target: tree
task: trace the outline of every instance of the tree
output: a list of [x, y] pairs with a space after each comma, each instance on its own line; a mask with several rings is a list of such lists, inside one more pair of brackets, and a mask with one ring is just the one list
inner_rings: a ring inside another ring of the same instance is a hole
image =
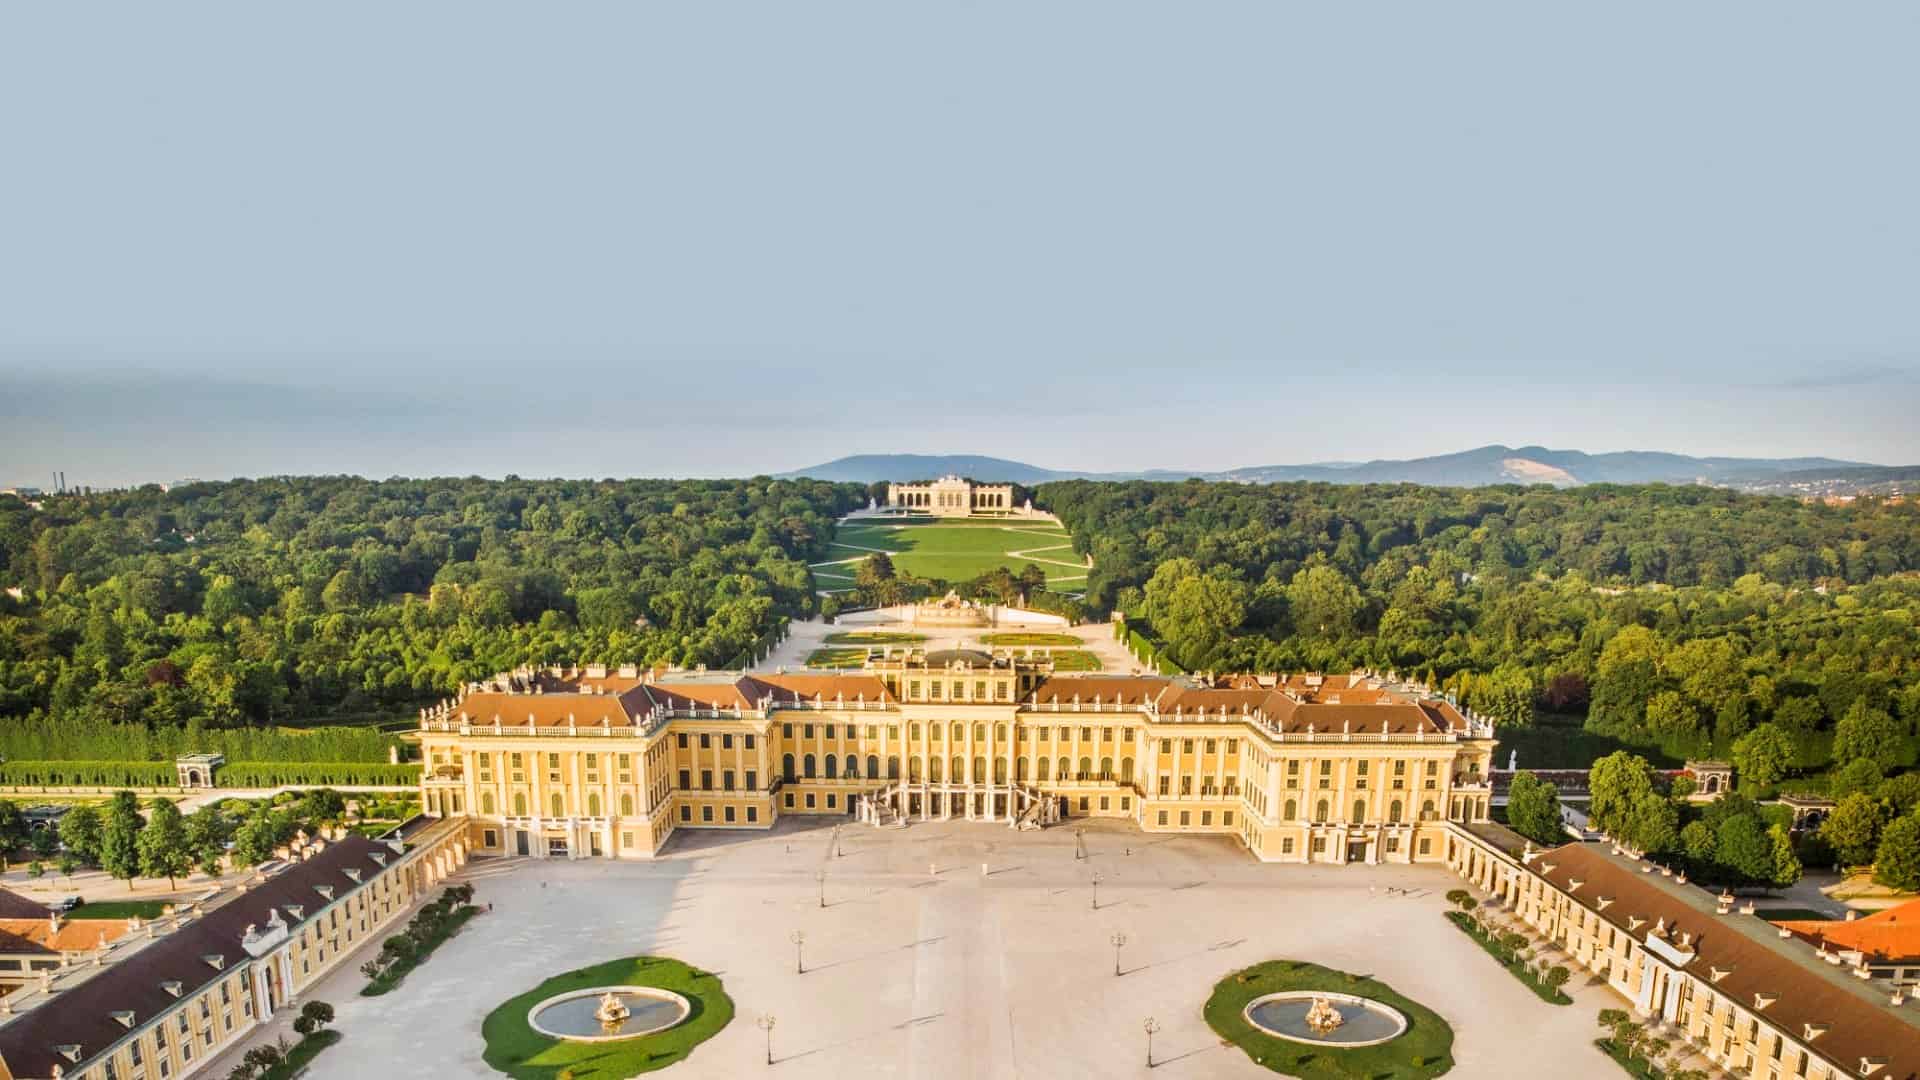
[[1836, 800], [1842, 799], [1851, 794], [1858, 792], [1877, 794], [1883, 781], [1884, 771], [1878, 762], [1870, 757], [1857, 757], [1829, 773], [1829, 795]]
[[1352, 630], [1364, 605], [1364, 599], [1346, 576], [1332, 566], [1315, 564], [1296, 572], [1287, 591], [1288, 603], [1296, 629], [1309, 636], [1338, 637]]
[[1154, 624], [1171, 647], [1176, 661], [1190, 668], [1203, 666], [1245, 616], [1244, 585], [1214, 577], [1196, 577], [1185, 578], [1172, 588], [1158, 609]]
[[302, 1005], [299, 1015], [293, 1025], [296, 1032], [304, 1036], [309, 1035], [333, 1021], [335, 1013], [331, 1005], [323, 1001], [308, 1001]]
[[1774, 875], [1775, 859], [1773, 846], [1757, 814], [1736, 814], [1721, 821], [1715, 831], [1717, 863], [1746, 883], [1768, 883]]
[[99, 810], [95, 805], [82, 803], [73, 806], [59, 819], [57, 828], [60, 841], [67, 850], [86, 863], [96, 862], [99, 858], [103, 836], [103, 821]]
[[139, 871], [138, 837], [142, 826], [137, 800], [133, 792], [124, 790], [115, 793], [109, 805], [101, 835], [99, 861], [101, 866], [111, 877], [126, 880], [130, 888]]
[[193, 854], [188, 843], [186, 826], [178, 808], [171, 800], [160, 798], [152, 801], [148, 819], [138, 836], [137, 850], [140, 873], [147, 877], [167, 877], [170, 889], [175, 887], [177, 877], [189, 871], [193, 864]]
[[221, 861], [228, 835], [228, 826], [225, 818], [216, 807], [206, 806], [186, 818], [186, 844], [192, 859], [196, 861], [201, 871], [212, 877], [218, 877], [222, 870]]
[[1591, 819], [1598, 828], [1612, 835], [1619, 835], [1636, 806], [1648, 795], [1655, 795], [1652, 766], [1643, 758], [1626, 751], [1617, 751], [1595, 761], [1589, 773]]
[[1877, 799], [1867, 793], [1855, 793], [1839, 801], [1819, 830], [1820, 837], [1831, 847], [1843, 865], [1864, 865], [1874, 858], [1880, 837], [1880, 831], [1886, 820], [1885, 808]]
[[1891, 822], [1882, 831], [1875, 855], [1875, 880], [1884, 885], [1905, 891], [1920, 891], [1920, 814], [1910, 813]]
[[1508, 823], [1520, 834], [1542, 845], [1556, 845], [1567, 840], [1561, 817], [1557, 787], [1549, 782], [1543, 781], [1529, 771], [1521, 770], [1514, 775], [1509, 791], [1507, 811]]
[[1770, 884], [1777, 889], [1787, 888], [1799, 880], [1804, 870], [1795, 850], [1789, 829], [1780, 824], [1773, 824], [1768, 829], [1768, 835], [1772, 845], [1772, 870]]
[[1794, 748], [1792, 740], [1775, 724], [1762, 724], [1734, 742], [1732, 756], [1742, 782], [1755, 787], [1770, 787], [1784, 777], [1792, 759]]
[[1860, 759], [1873, 760], [1884, 772], [1899, 766], [1904, 733], [1900, 724], [1887, 712], [1871, 706], [1865, 697], [1855, 699], [1837, 724], [1833, 748], [1834, 759], [1842, 764]]
[[1676, 691], [1663, 691], [1656, 694], [1648, 701], [1645, 711], [1646, 728], [1656, 736], [1696, 737], [1702, 731], [1699, 711], [1686, 696]]
[[238, 865], [249, 867], [255, 866], [270, 859], [279, 841], [279, 830], [271, 815], [264, 811], [256, 811], [240, 824], [233, 836], [233, 855]]

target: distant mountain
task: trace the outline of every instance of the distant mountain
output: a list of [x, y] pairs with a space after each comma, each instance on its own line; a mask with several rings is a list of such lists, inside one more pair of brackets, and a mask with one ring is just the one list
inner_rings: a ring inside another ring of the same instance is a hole
[[985, 481], [1009, 481], [1028, 485], [1063, 479], [1127, 480], [1132, 479], [1176, 480], [1192, 478], [1258, 483], [1300, 481], [1348, 484], [1399, 483], [1462, 487], [1544, 483], [1564, 487], [1593, 483], [1697, 483], [1775, 493], [1832, 495], [1871, 491], [1883, 493], [1915, 490], [1920, 467], [1888, 467], [1820, 457], [1786, 458], [1699, 457], [1652, 451], [1630, 451], [1593, 454], [1571, 450], [1491, 445], [1460, 452], [1416, 459], [1259, 466], [1217, 472], [1156, 469], [1139, 472], [1096, 473], [1053, 469], [1005, 459], [974, 455], [862, 455], [847, 457], [783, 475], [867, 483], [889, 480], [925, 479], [951, 473]]

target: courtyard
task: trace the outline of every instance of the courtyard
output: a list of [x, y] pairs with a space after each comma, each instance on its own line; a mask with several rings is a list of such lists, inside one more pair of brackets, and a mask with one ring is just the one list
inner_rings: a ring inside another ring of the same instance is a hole
[[1073, 592], [1085, 587], [1087, 568], [1085, 560], [1074, 552], [1068, 532], [1051, 521], [972, 520], [906, 524], [865, 519], [842, 521], [827, 552], [827, 560], [811, 566], [819, 588], [825, 591], [851, 590], [859, 563], [875, 552], [887, 552], [898, 569], [916, 576], [964, 582], [1001, 566], [1016, 574], [1031, 562], [1045, 572], [1050, 590]]
[[[638, 953], [670, 956], [719, 975], [738, 1010], [735, 1020], [663, 1076], [1097, 1077], [1147, 1074], [1144, 1019], [1156, 1019], [1154, 1077], [1273, 1076], [1209, 1030], [1200, 1008], [1222, 976], [1267, 958], [1301, 959], [1382, 980], [1440, 1014], [1454, 1029], [1455, 1077], [1524, 1077], [1548, 1067], [1561, 1080], [1622, 1075], [1592, 1044], [1596, 1010], [1621, 1004], [1610, 993], [1574, 980], [1571, 1008], [1545, 1005], [1442, 917], [1445, 891], [1459, 883], [1441, 868], [1258, 865], [1225, 838], [1145, 836], [1123, 823], [1096, 822], [1021, 833], [993, 824], [930, 823], [892, 830], [788, 821], [772, 832], [683, 834], [653, 862], [478, 860], [462, 875], [491, 906], [386, 997], [360, 998], [356, 957], [311, 995], [335, 1003], [344, 1040], [314, 1061], [309, 1077], [498, 1076], [481, 1059], [480, 1023], [494, 1007], [557, 973]], [[774, 1015], [771, 1068], [759, 1019]], [[1126, 937], [1115, 976], [1115, 933]]]

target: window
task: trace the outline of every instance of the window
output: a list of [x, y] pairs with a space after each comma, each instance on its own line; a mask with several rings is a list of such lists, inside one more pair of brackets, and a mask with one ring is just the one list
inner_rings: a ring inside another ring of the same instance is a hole
[[1204, 826], [1210, 826], [1212, 823], [1212, 811], [1202, 811], [1201, 818], [1201, 824]]
[[795, 779], [795, 762], [794, 755], [790, 754], [784, 754], [782, 761], [782, 777], [787, 782], [793, 782]]
[[814, 809], [816, 805], [816, 797], [814, 793], [808, 792], [805, 797], [805, 804], [807, 809]]
[[724, 819], [726, 823], [734, 823], [736, 816], [736, 807], [729, 805], [724, 808]]
[[1285, 802], [1284, 807], [1283, 820], [1294, 820], [1297, 816], [1297, 805], [1296, 800], [1289, 799]]
[[621, 815], [630, 816], [634, 813], [633, 804], [633, 797], [630, 793], [621, 795], [620, 807]]
[[1189, 826], [1191, 822], [1191, 811], [1185, 810], [1181, 810], [1179, 824], [1183, 827]]
[[563, 797], [561, 793], [555, 791], [551, 798], [552, 816], [557, 818], [565, 816]]
[[701, 790], [705, 791], [709, 791], [713, 790], [713, 770], [704, 768], [701, 772]]
[[805, 778], [810, 779], [815, 778], [817, 774], [816, 767], [816, 757], [812, 754], [806, 754], [803, 760], [803, 770]]
[[1182, 753], [1191, 755], [1194, 751], [1194, 740], [1191, 738], [1186, 738], [1182, 740]]
[[1216, 739], [1212, 738], [1207, 738], [1204, 744], [1205, 752], [1209, 754], [1216, 753], [1217, 746]]
[[587, 812], [587, 816], [596, 818], [601, 816], [601, 804], [599, 792], [590, 792], [588, 796]]
[[691, 807], [683, 804], [680, 808], [680, 820], [684, 822], [691, 822]]
[[730, 734], [723, 734], [722, 739], [722, 749], [733, 749], [733, 736]]
[[1223, 811], [1222, 818], [1222, 824], [1230, 827], [1233, 823], [1233, 811]]
[[1099, 803], [1100, 809], [1103, 811], [1110, 809], [1110, 797], [1101, 795]]
[[1350, 820], [1355, 823], [1363, 822], [1366, 818], [1366, 805], [1364, 800], [1356, 800], [1353, 805], [1353, 814]]
[[1401, 801], [1397, 799], [1391, 802], [1389, 809], [1389, 822], [1393, 824], [1398, 824], [1402, 821], [1403, 813], [1403, 806]]
[[838, 775], [838, 762], [836, 758], [833, 754], [825, 754], [825, 779], [835, 779]]
[[746, 819], [748, 823], [757, 823], [757, 807], [749, 806], [746, 810]]
[[684, 732], [676, 734], [677, 749], [688, 749], [689, 745], [688, 735]]
[[714, 820], [713, 813], [713, 807], [710, 805], [705, 805], [701, 807], [702, 813], [702, 821], [709, 823]]
[[498, 833], [494, 830], [488, 829], [483, 831], [483, 846], [487, 848], [493, 848], [498, 846]]
[[525, 793], [516, 793], [514, 796], [514, 816], [519, 817], [523, 817], [527, 816], [527, 802]]
[[744, 736], [744, 747], [747, 751], [756, 749], [756, 736], [752, 734], [748, 734]]
[[758, 791], [757, 770], [747, 770], [745, 776], [747, 790]]
[[803, 738], [810, 739], [814, 738], [814, 724], [803, 724]]
[[691, 772], [687, 769], [680, 769], [678, 772], [678, 788], [681, 790], [690, 790], [692, 786], [691, 783]]
[[837, 795], [830, 793], [826, 797], [826, 805], [828, 809], [832, 809], [836, 808]]
[[1327, 822], [1329, 813], [1329, 805], [1327, 800], [1321, 798], [1316, 805], [1315, 818], [1315, 822], [1323, 824]]
[[1431, 838], [1422, 838], [1419, 842], [1419, 854], [1424, 855], [1430, 854], [1431, 850]]
[[793, 725], [789, 722], [782, 724], [782, 738], [791, 740], [794, 734], [793, 729]]
[[1160, 741], [1160, 754], [1172, 754], [1172, 740], [1169, 738], [1162, 738]]

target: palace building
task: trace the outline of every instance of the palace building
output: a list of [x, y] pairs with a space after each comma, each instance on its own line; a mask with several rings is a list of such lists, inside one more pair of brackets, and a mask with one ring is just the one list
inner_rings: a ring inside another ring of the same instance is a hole
[[1013, 484], [984, 484], [949, 474], [932, 481], [890, 483], [888, 491], [888, 507], [937, 517], [1008, 516], [1015, 513]]
[[1044, 650], [876, 649], [858, 671], [716, 673], [605, 667], [521, 669], [468, 687], [459, 697], [421, 715], [425, 812], [463, 821], [475, 853], [565, 857], [647, 858], [683, 829], [767, 829], [786, 814], [834, 816], [883, 825], [956, 817], [1031, 828], [1082, 816], [1128, 819], [1147, 832], [1210, 833], [1234, 837], [1257, 859], [1282, 862], [1441, 862], [1443, 824], [1487, 820], [1492, 724], [1423, 689], [1367, 674], [1207, 677], [1056, 675]]
[[[336, 830], [331, 837], [300, 837], [271, 863], [248, 873], [243, 882], [149, 920], [67, 921], [45, 914], [47, 933], [27, 948], [16, 941], [8, 951], [34, 953], [0, 993], [0, 1080], [140, 1080], [189, 1077], [274, 1017], [297, 1007], [297, 999], [366, 943], [400, 923], [427, 893], [467, 860], [464, 833], [451, 823], [420, 818], [385, 841]], [[32, 915], [31, 906], [8, 915]]]

